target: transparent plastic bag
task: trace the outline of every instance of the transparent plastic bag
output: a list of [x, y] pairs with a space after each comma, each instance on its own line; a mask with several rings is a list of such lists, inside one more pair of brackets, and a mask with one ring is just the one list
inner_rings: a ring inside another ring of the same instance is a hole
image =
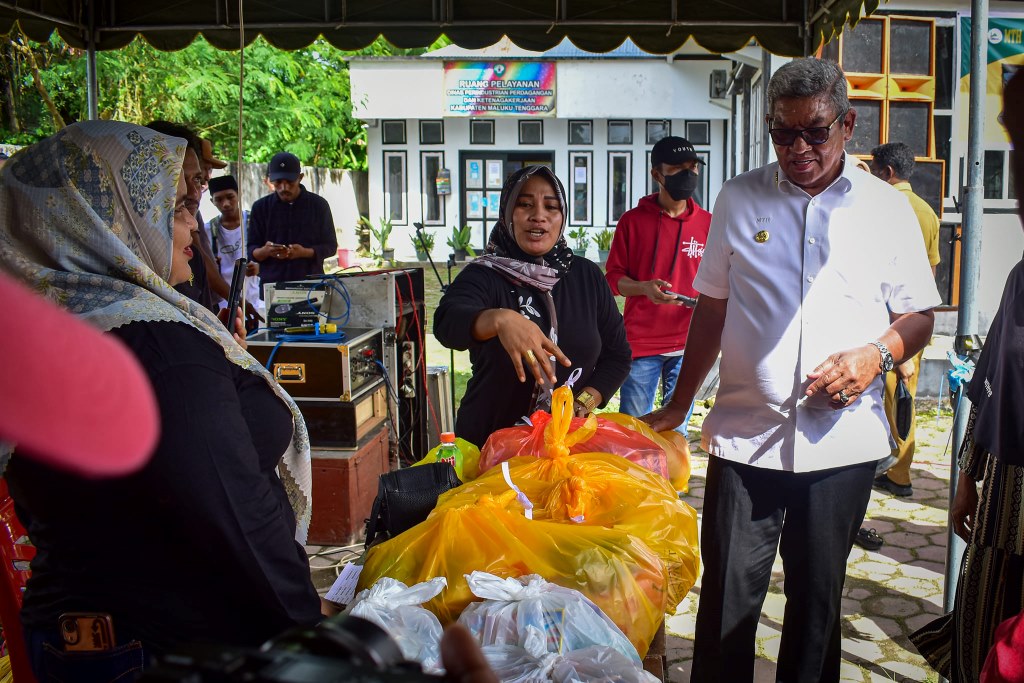
[[391, 578], [383, 577], [369, 588], [359, 592], [346, 612], [371, 621], [386, 631], [397, 643], [406, 660], [419, 662], [426, 672], [436, 673], [443, 671], [440, 659], [440, 641], [443, 629], [436, 615], [421, 606], [442, 592], [447, 583], [442, 576], [410, 586]]
[[410, 585], [443, 575], [448, 581], [448, 589], [425, 605], [445, 624], [454, 620], [473, 599], [464, 575], [479, 569], [504, 578], [537, 573], [554, 583], [578, 590], [596, 604], [626, 635], [640, 653], [645, 653], [666, 611], [666, 572], [664, 563], [645, 543], [622, 529], [525, 519], [522, 510], [513, 506], [517, 493], [510, 490], [498, 496], [485, 495], [473, 503], [434, 509], [426, 521], [384, 543], [369, 549], [358, 585], [365, 588], [386, 575]]
[[562, 655], [548, 654], [536, 657], [522, 647], [505, 645], [501, 646], [484, 646], [483, 652], [494, 672], [503, 683], [658, 683], [659, 679], [649, 673], [614, 649], [596, 646], [566, 653]]
[[522, 647], [535, 656], [551, 653], [560, 654], [593, 646], [609, 647], [637, 665], [641, 662], [637, 650], [618, 627], [597, 606], [578, 591], [549, 582], [537, 574], [513, 578], [502, 578], [485, 572], [475, 571], [465, 577], [470, 590], [480, 601], [469, 604], [459, 617], [459, 622], [466, 626], [484, 646], [514, 645]]

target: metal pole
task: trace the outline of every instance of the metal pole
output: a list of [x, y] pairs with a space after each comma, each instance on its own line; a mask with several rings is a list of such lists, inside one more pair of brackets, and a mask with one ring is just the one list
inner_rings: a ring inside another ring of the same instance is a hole
[[87, 98], [88, 120], [98, 120], [98, 82], [96, 58], [96, 46], [95, 13], [94, 2], [90, 1], [87, 4], [88, 21], [87, 32]]
[[[965, 191], [961, 252], [960, 296], [955, 349], [957, 353], [976, 354], [978, 350], [974, 341], [979, 331], [979, 319], [976, 296], [978, 286], [983, 215], [983, 155], [984, 103], [987, 69], [988, 0], [972, 0], [971, 27], [971, 78], [970, 83], [967, 164], [967, 183]], [[955, 496], [959, 474], [958, 455], [964, 440], [971, 405], [961, 386], [956, 396], [953, 431], [953, 449], [951, 457], [949, 499], [950, 509]], [[944, 589], [944, 604], [946, 611], [952, 610], [965, 543], [953, 533], [951, 524], [947, 533], [947, 552]]]

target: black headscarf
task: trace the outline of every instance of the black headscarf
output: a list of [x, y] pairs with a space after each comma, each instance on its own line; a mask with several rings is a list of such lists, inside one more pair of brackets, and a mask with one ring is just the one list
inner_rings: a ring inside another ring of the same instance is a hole
[[[501, 192], [499, 218], [494, 225], [489, 237], [485, 255], [472, 263], [495, 269], [514, 282], [547, 292], [570, 270], [573, 253], [563, 237], [567, 220], [567, 203], [563, 185], [547, 166], [531, 165], [514, 172], [506, 181]], [[563, 218], [561, 231], [555, 244], [549, 252], [539, 257], [530, 256], [521, 249], [515, 239], [512, 219], [518, 197], [527, 181], [534, 176], [539, 176], [550, 182], [555, 191]]]

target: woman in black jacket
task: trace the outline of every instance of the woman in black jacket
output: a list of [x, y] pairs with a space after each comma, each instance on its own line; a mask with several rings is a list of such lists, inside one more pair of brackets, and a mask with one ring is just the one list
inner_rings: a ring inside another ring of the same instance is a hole
[[567, 205], [562, 184], [546, 166], [529, 166], [510, 175], [502, 189], [499, 218], [491, 232], [485, 255], [469, 264], [449, 287], [435, 312], [434, 334], [443, 345], [459, 350], [469, 349], [473, 372], [457, 416], [456, 433], [480, 447], [493, 431], [510, 426], [539, 408], [550, 409], [551, 390], [576, 374], [573, 387], [577, 415], [584, 415], [605, 404], [629, 374], [631, 355], [621, 316], [599, 266], [573, 254], [563, 238]]

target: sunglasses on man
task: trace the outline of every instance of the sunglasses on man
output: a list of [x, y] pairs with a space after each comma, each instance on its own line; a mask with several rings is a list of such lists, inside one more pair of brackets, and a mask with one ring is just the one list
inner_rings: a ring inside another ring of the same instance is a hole
[[834, 121], [827, 126], [823, 126], [800, 129], [772, 128], [769, 120], [769, 135], [774, 143], [781, 146], [790, 146], [794, 144], [797, 137], [802, 137], [805, 142], [810, 145], [820, 145], [825, 143], [829, 138], [832, 127], [838, 122], [845, 117], [848, 110], [839, 114]]

